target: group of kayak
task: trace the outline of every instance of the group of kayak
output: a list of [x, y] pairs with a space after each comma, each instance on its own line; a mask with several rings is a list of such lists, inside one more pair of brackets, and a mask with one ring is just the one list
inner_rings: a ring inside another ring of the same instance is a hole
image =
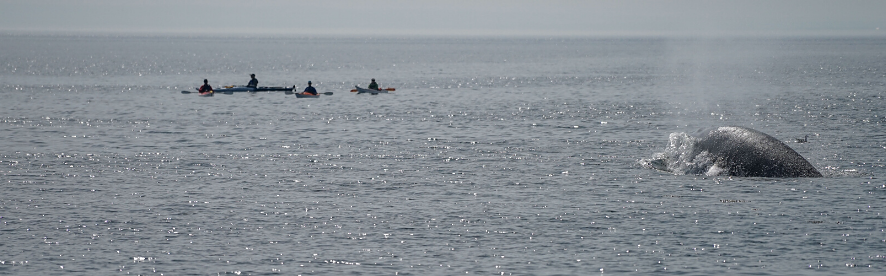
[[[197, 89], [200, 96], [211, 96], [215, 93], [223, 93], [227, 94], [233, 92], [247, 92], [270, 91], [284, 91], [288, 94], [294, 94], [300, 98], [314, 98], [319, 97], [320, 93], [312, 86], [312, 82], [308, 80], [308, 84], [302, 92], [298, 93], [294, 93], [295, 87], [259, 87], [255, 74], [250, 74], [251, 79], [246, 86], [227, 86], [221, 89], [215, 89], [209, 84], [208, 79], [204, 79], [204, 84]], [[396, 90], [393, 88], [379, 89], [378, 85], [373, 77], [367, 89], [357, 86], [350, 92], [378, 94]], [[332, 95], [334, 92], [325, 92], [324, 95]], [[180, 91], [184, 94], [192, 93], [189, 91]]]

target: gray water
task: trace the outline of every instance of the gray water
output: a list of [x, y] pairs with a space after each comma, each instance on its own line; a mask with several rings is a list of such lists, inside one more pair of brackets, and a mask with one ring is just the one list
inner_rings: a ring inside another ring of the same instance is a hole
[[[0, 43], [0, 275], [548, 275], [627, 274], [882, 275], [886, 270], [886, 183], [883, 179], [886, 150], [884, 95], [886, 88], [886, 38], [581, 38], [559, 39], [503, 38], [244, 38], [2, 35]], [[670, 134], [728, 125], [751, 127], [785, 142], [824, 174], [825, 178], [753, 178], [673, 174], [644, 167], [641, 161], [665, 150]], [[309, 79], [320, 92], [335, 92], [316, 99], [299, 99], [277, 91], [201, 97], [179, 91], [192, 91], [207, 77], [213, 86], [244, 85], [253, 72], [264, 86], [304, 86]], [[397, 91], [372, 96], [347, 92], [355, 85], [366, 86], [370, 77]], [[794, 142], [808, 134], [808, 143]]]

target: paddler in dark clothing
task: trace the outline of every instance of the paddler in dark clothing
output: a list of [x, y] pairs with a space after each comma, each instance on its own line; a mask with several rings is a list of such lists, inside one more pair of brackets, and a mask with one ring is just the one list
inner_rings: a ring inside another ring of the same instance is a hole
[[374, 78], [370, 80], [372, 81], [371, 82], [368, 86], [368, 89], [377, 90], [379, 90], [378, 84], [376, 82]]
[[258, 84], [258, 80], [256, 79], [255, 74], [251, 74], [251, 79], [247, 85], [246, 87], [249, 87], [256, 88]]
[[213, 92], [213, 88], [208, 84], [208, 80], [206, 79], [204, 79], [204, 84], [199, 88], [199, 92], [202, 93]]
[[312, 87], [312, 82], [310, 81], [308, 81], [308, 86], [304, 89], [303, 94], [314, 95], [318, 95], [318, 93], [314, 87]]

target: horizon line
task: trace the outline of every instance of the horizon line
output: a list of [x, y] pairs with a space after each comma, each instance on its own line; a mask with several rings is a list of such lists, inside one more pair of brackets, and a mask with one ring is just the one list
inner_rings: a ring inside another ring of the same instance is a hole
[[626, 31], [584, 32], [513, 31], [473, 31], [465, 32], [456, 30], [431, 32], [413, 31], [362, 32], [353, 30], [319, 31], [286, 31], [276, 30], [259, 32], [243, 30], [226, 31], [206, 30], [183, 30], [179, 31], [159, 30], [115, 30], [111, 29], [101, 30], [62, 30], [34, 28], [30, 29], [9, 29], [0, 27], [0, 35], [35, 35], [62, 36], [66, 35], [75, 36], [150, 36], [193, 37], [426, 37], [431, 38], [436, 37], [507, 38], [537, 38], [541, 37], [564, 38], [624, 37], [671, 37], [726, 38], [733, 37], [737, 38], [766, 37], [886, 37], [886, 32], [882, 32], [879, 28], [868, 30], [838, 31], [795, 31], [791, 32], [779, 31], [704, 32]]

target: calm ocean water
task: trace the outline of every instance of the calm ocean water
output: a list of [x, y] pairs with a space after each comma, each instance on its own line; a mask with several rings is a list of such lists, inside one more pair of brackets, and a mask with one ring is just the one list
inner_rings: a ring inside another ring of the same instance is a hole
[[[559, 275], [624, 274], [883, 275], [886, 271], [886, 161], [886, 108], [886, 38], [746, 38], [724, 39], [654, 38], [519, 39], [441, 38], [245, 38], [2, 35], [0, 47], [0, 275]], [[646, 168], [641, 161], [665, 150], [670, 134], [728, 125], [752, 127], [785, 142], [824, 174], [825, 178], [752, 178], [674, 174]], [[205, 77], [215, 86], [245, 85], [253, 72], [264, 86], [304, 86], [310, 79], [321, 92], [335, 92], [317, 99], [300, 99], [276, 91], [203, 97], [179, 92], [199, 86]], [[354, 85], [366, 86], [371, 78], [397, 91], [376, 95], [349, 93]], [[794, 141], [808, 135], [808, 144]]]

